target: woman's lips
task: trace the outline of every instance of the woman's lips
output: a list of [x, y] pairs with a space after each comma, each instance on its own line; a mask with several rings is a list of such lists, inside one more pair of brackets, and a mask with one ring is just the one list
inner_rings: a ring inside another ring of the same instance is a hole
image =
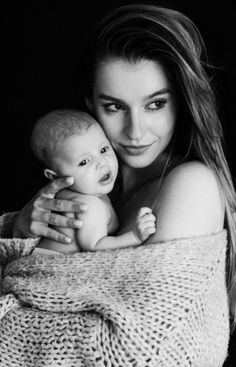
[[128, 145], [120, 144], [120, 145], [124, 151], [128, 153], [129, 155], [133, 155], [134, 156], [143, 154], [146, 151], [154, 144], [152, 142], [151, 144], [143, 145]]

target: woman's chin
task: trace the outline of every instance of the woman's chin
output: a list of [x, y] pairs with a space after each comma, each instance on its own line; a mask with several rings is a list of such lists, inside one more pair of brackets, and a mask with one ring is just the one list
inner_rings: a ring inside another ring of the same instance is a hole
[[125, 155], [127, 156], [120, 156], [122, 162], [126, 165], [132, 168], [136, 168], [139, 169], [144, 168], [149, 166], [153, 163], [156, 158], [157, 157], [148, 157], [144, 155], [134, 156], [129, 156]]

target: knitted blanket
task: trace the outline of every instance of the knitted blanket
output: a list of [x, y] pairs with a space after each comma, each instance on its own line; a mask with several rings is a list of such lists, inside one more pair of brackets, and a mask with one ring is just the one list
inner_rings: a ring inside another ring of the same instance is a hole
[[[0, 244], [0, 258], [5, 265], [1, 287], [0, 306], [0, 367], [11, 367], [73, 367], [176, 367], [180, 366], [211, 367], [221, 366], [226, 358], [229, 333], [228, 309], [225, 279], [225, 263], [226, 231], [213, 235], [183, 239], [141, 246], [136, 248], [64, 255], [59, 253], [37, 254], [32, 251], [38, 240], [1, 239]], [[11, 260], [8, 264], [5, 256]]]

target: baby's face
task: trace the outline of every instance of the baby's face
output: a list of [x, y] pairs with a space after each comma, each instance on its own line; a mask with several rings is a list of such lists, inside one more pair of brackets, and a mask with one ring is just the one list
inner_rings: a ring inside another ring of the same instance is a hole
[[75, 181], [73, 185], [69, 187], [75, 191], [85, 194], [100, 196], [107, 194], [113, 189], [114, 183], [117, 176], [118, 168], [118, 162], [114, 151], [99, 124], [93, 124], [83, 135], [72, 135], [63, 140], [59, 147], [57, 156], [53, 158], [53, 167], [59, 176], [73, 176]]

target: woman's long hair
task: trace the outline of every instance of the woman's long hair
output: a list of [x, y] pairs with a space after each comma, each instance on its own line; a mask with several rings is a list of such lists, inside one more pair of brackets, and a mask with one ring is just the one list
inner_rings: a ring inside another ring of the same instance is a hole
[[208, 65], [206, 52], [203, 41], [199, 32], [191, 20], [183, 14], [174, 10], [153, 5], [135, 4], [120, 7], [112, 11], [97, 24], [87, 43], [84, 66], [87, 97], [91, 91], [97, 66], [102, 61], [113, 58], [121, 58], [131, 62], [136, 62], [142, 59], [147, 59], [161, 63], [175, 90], [179, 103], [179, 112], [173, 140], [174, 144], [171, 148], [174, 155], [180, 156], [182, 161], [196, 159], [205, 163], [214, 172], [222, 191], [225, 202], [226, 213], [225, 218], [225, 227], [228, 232], [228, 244], [227, 280], [233, 326], [236, 324], [236, 274], [235, 268], [236, 244], [236, 222], [234, 216], [236, 209], [236, 196], [229, 168], [222, 148], [223, 140], [223, 134], [217, 111], [213, 89], [210, 80], [205, 71]]

